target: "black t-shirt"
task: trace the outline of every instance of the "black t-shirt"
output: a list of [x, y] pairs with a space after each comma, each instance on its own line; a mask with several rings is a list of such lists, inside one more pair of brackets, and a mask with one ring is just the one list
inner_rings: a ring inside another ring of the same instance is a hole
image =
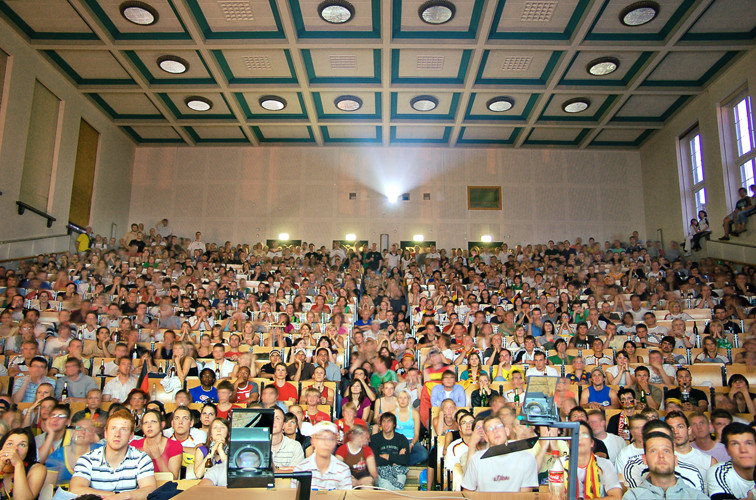
[[[694, 407], [698, 406], [699, 401], [704, 401], [708, 404], [708, 399], [705, 393], [699, 389], [691, 388], [689, 395], [690, 402]], [[675, 387], [675, 388], [668, 390], [665, 397], [668, 398], [674, 398], [684, 402], [682, 397], [682, 393], [680, 387]]]

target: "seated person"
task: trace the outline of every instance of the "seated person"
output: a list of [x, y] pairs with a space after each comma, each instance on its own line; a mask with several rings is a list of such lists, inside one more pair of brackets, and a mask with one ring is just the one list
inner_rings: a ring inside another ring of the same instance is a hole
[[233, 409], [242, 408], [239, 405], [233, 404], [234, 392], [234, 385], [228, 380], [222, 380], [217, 387], [218, 400], [217, 409], [217, 417], [228, 420]]
[[406, 483], [410, 453], [409, 442], [405, 436], [395, 432], [397, 424], [396, 416], [392, 413], [383, 413], [380, 417], [380, 432], [372, 436], [370, 445], [375, 456], [378, 470], [378, 477], [376, 483], [378, 487], [390, 490], [402, 490]]
[[48, 470], [59, 472], [56, 481], [56, 485], [68, 485], [71, 479], [73, 470], [78, 460], [82, 455], [102, 446], [101, 444], [97, 443], [98, 437], [94, 421], [90, 418], [74, 416], [72, 420], [72, 428], [70, 433], [71, 439], [70, 444], [59, 448], [51, 453], [45, 464]]
[[722, 432], [722, 441], [731, 457], [729, 461], [715, 465], [708, 470], [707, 479], [709, 493], [714, 500], [753, 498], [753, 491], [755, 486], [753, 472], [756, 465], [756, 431], [749, 425], [738, 423], [733, 423], [726, 426]]
[[68, 491], [75, 495], [90, 494], [103, 497], [128, 491], [128, 497], [137, 500], [146, 499], [149, 494], [156, 489], [153, 462], [147, 454], [129, 445], [134, 431], [134, 421], [129, 411], [121, 409], [116, 411], [108, 417], [105, 429], [106, 445], [81, 456], [76, 463]]
[[165, 423], [164, 416], [161, 411], [155, 409], [145, 410], [141, 422], [144, 438], [132, 441], [131, 445], [136, 448], [143, 451], [149, 455], [152, 460], [155, 472], [170, 472], [173, 476], [174, 481], [180, 479], [179, 475], [181, 467], [183, 451], [182, 444], [175, 440], [167, 438], [163, 434]]
[[456, 383], [456, 375], [454, 371], [450, 370], [445, 370], [442, 376], [442, 384], [436, 384], [431, 391], [431, 404], [434, 408], [440, 406], [441, 402], [447, 399], [452, 399], [458, 407], [462, 407], [466, 406], [466, 396], [464, 388], [459, 384]]
[[310, 422], [314, 424], [323, 421], [331, 421], [331, 418], [329, 414], [322, 411], [317, 407], [320, 402], [320, 392], [316, 389], [310, 386], [305, 392], [306, 405], [304, 415], [304, 419], [306, 422]]
[[378, 475], [375, 456], [369, 445], [369, 433], [366, 426], [360, 425], [354, 425], [349, 431], [346, 436], [347, 441], [336, 450], [335, 455], [341, 460], [349, 466], [351, 473], [353, 486], [368, 485], [372, 486]]
[[692, 377], [689, 370], [683, 367], [677, 370], [676, 377], [678, 386], [667, 390], [666, 398], [671, 398], [680, 400], [682, 404], [682, 410], [687, 411], [704, 411], [708, 410], [709, 404], [707, 396], [703, 391], [691, 387]]
[[210, 426], [210, 430], [207, 441], [203, 444], [197, 447], [195, 451], [193, 468], [196, 478], [202, 478], [208, 470], [216, 465], [220, 464], [224, 466], [228, 460], [228, 453], [230, 437], [230, 427], [228, 421], [222, 418], [215, 418]]
[[216, 382], [216, 376], [214, 371], [209, 368], [203, 368], [200, 374], [200, 386], [189, 389], [193, 403], [218, 402], [218, 392], [214, 385]]
[[12, 496], [8, 493], [13, 493], [13, 497], [17, 498], [21, 497], [31, 499], [37, 498], [45, 480], [47, 473], [44, 465], [37, 462], [36, 448], [33, 441], [33, 436], [29, 428], [23, 428], [17, 427], [6, 433], [0, 440], [0, 459], [4, 465], [3, 496], [8, 499]]
[[[337, 429], [335, 424], [326, 421], [307, 426], [306, 432], [311, 438], [313, 449], [312, 455], [301, 462], [294, 467], [294, 472], [308, 471], [312, 473], [311, 489], [315, 491], [342, 490], [352, 490], [352, 478], [349, 466], [333, 455], [337, 438]], [[291, 488], [298, 488], [298, 481], [292, 479]]]

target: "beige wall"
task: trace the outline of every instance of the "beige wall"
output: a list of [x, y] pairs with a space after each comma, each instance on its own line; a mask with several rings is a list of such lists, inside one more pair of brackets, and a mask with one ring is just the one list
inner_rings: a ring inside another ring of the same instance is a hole
[[[721, 221], [733, 208], [736, 195], [726, 195], [723, 151], [727, 148], [720, 132], [720, 107], [729, 96], [747, 84], [752, 97], [756, 88], [756, 49], [752, 49], [729, 68], [700, 95], [669, 120], [663, 129], [654, 134], [640, 149], [643, 178], [643, 191], [645, 202], [646, 232], [654, 232], [659, 228], [663, 229], [665, 241], [682, 239], [687, 231], [687, 225], [683, 220], [677, 149], [679, 137], [698, 122], [700, 132], [707, 205], [714, 237], [722, 236]], [[751, 231], [741, 236], [737, 241], [756, 244], [756, 231]], [[756, 263], [756, 255], [752, 255], [748, 261]]]
[[[599, 239], [626, 238], [634, 230], [643, 230], [644, 219], [639, 154], [635, 152], [542, 150], [416, 148], [300, 148], [292, 147], [270, 148], [156, 148], [137, 148], [134, 170], [130, 220], [152, 225], [165, 216], [180, 235], [202, 230], [206, 241], [224, 240], [254, 242], [276, 237], [282, 231], [294, 238], [323, 244], [352, 232], [359, 238], [377, 242], [380, 234], [389, 233], [391, 242], [409, 239], [419, 232], [443, 247], [465, 246], [468, 240], [477, 241], [482, 234], [490, 234], [498, 241], [525, 243], [593, 236]], [[467, 185], [502, 185], [503, 211], [467, 211]], [[411, 195], [411, 201], [388, 205], [384, 193], [392, 182]], [[348, 192], [357, 192], [357, 201], [348, 201]], [[422, 201], [423, 193], [431, 193], [431, 201]]]
[[[25, 43], [4, 21], [0, 20], [0, 47], [11, 56], [0, 114], [0, 188], [3, 194], [0, 198], [0, 241], [24, 238], [50, 236], [64, 234], [68, 216], [80, 119], [83, 118], [101, 133], [92, 206], [92, 224], [96, 232], [110, 235], [111, 222], [118, 224], [120, 230], [125, 227], [127, 221], [133, 160], [135, 147], [132, 141], [116, 127], [45, 60]], [[56, 164], [54, 168], [49, 213], [58, 219], [51, 228], [46, 228], [46, 219], [28, 212], [19, 217], [16, 208], [21, 180], [35, 79], [40, 81], [63, 101], [62, 111], [63, 117]], [[14, 244], [0, 244], [0, 259], [32, 255], [36, 253], [68, 249], [68, 237], [62, 237]]]

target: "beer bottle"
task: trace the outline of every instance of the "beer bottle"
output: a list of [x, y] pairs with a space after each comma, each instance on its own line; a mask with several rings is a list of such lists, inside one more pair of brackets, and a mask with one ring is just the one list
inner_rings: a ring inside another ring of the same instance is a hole
[[514, 390], [515, 391], [514, 396], [514, 403], [516, 407], [519, 407], [520, 405], [520, 400], [519, 391], [516, 387]]
[[104, 358], [103, 360], [102, 358], [101, 363], [99, 370], [99, 375], [101, 376], [105, 376], [105, 371], [104, 362]]
[[68, 382], [64, 382], [64, 385], [61, 394], [61, 403], [65, 402], [67, 400], [68, 396]]

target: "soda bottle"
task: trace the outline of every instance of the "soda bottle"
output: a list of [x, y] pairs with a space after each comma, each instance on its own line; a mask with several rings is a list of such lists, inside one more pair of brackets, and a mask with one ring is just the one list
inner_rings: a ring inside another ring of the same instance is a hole
[[565, 470], [560, 457], [560, 452], [555, 449], [552, 453], [553, 459], [548, 471], [549, 487], [549, 500], [566, 500]]

